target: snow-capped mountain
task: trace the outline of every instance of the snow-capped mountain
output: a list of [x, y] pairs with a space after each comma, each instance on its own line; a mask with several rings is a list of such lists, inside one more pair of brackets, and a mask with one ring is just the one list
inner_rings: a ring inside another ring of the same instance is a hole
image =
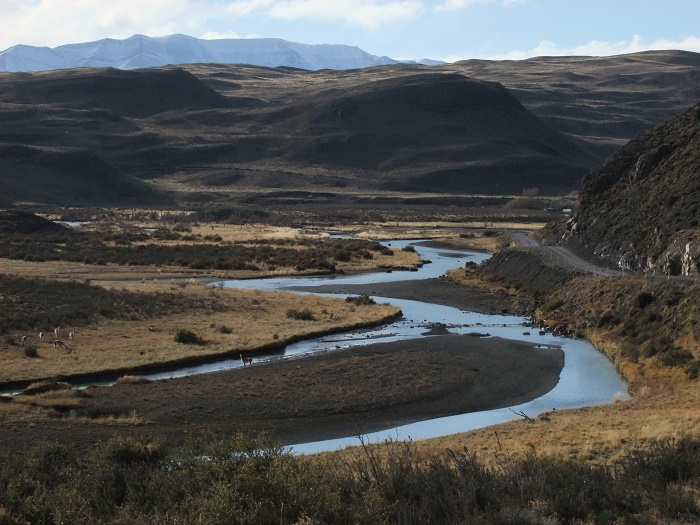
[[0, 52], [0, 71], [23, 72], [82, 67], [112, 67], [124, 69], [153, 67], [171, 64], [200, 63], [228, 63], [247, 64], [273, 67], [286, 66], [310, 70], [327, 69], [354, 69], [399, 62], [388, 57], [371, 55], [356, 47], [344, 45], [309, 45], [271, 38], [202, 40], [184, 35], [172, 35], [161, 37], [150, 37], [142, 35], [135, 35], [124, 40], [104, 39], [92, 42], [64, 45], [53, 48], [17, 45]]

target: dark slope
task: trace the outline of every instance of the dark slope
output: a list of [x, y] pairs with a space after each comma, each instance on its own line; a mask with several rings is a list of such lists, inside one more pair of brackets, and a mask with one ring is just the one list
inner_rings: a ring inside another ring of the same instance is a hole
[[518, 61], [501, 61], [469, 60], [456, 63], [452, 66], [470, 77], [496, 81], [504, 85], [529, 109], [554, 129], [588, 140], [599, 155], [606, 156], [641, 132], [662, 123], [684, 111], [700, 99], [700, 53], [668, 50], [643, 52], [609, 57], [540, 57]]
[[[67, 152], [82, 150], [103, 160], [107, 172], [124, 176], [115, 183], [139, 179], [180, 194], [198, 193], [198, 199], [226, 201], [241, 193], [293, 192], [368, 192], [389, 191], [468, 193], [521, 193], [524, 188], [538, 187], [545, 195], [575, 189], [582, 175], [603, 162], [606, 156], [642, 129], [648, 129], [681, 112], [700, 99], [699, 54], [668, 51], [600, 58], [580, 57], [546, 57], [522, 61], [472, 61], [433, 67], [401, 64], [350, 71], [305, 71], [292, 68], [270, 68], [239, 65], [203, 64], [130, 71], [80, 69], [31, 74], [0, 74], [0, 144]], [[31, 167], [5, 161], [4, 181], [19, 184]], [[57, 162], [51, 176], [61, 179], [75, 175], [63, 168], [71, 162]], [[22, 200], [32, 200], [31, 193], [14, 192]]]
[[125, 172], [111, 159], [110, 150], [122, 148], [129, 137], [137, 137], [141, 127], [131, 119], [192, 107], [228, 107], [229, 100], [203, 84], [191, 74], [180, 70], [125, 71], [110, 69], [79, 69], [27, 74], [0, 74], [0, 192], [6, 200], [63, 205], [160, 204], [169, 202], [168, 196]]
[[[574, 189], [592, 164], [591, 157], [569, 138], [546, 127], [499, 84], [472, 80], [455, 73], [427, 73], [361, 82], [364, 72], [344, 73], [332, 89], [318, 77], [338, 72], [321, 72], [312, 76], [317, 85], [298, 91], [293, 86], [311, 73], [288, 69], [251, 68], [246, 78], [258, 81], [265, 74], [276, 84], [260, 98], [229, 68], [229, 97], [221, 96], [191, 74], [175, 69], [131, 71], [79, 70], [34, 74], [0, 75], [0, 117], [0, 143], [5, 143], [8, 193], [25, 200], [73, 204], [84, 201], [92, 187], [85, 182], [92, 179], [102, 190], [94, 196], [101, 202], [110, 195], [124, 203], [135, 190], [127, 175], [148, 180], [180, 173], [190, 173], [189, 187], [223, 180], [249, 187], [304, 187], [309, 184], [327, 184], [318, 173], [341, 177], [343, 187], [374, 190], [486, 193], [521, 193], [524, 188], [539, 187], [550, 193]], [[64, 191], [44, 190], [22, 198], [20, 184], [30, 172], [34, 178], [47, 178], [47, 187], [62, 186]], [[27, 146], [39, 156], [11, 148]], [[69, 184], [65, 177], [80, 177], [80, 183]], [[81, 150], [84, 163], [74, 160]], [[217, 184], [220, 193], [230, 186]], [[220, 67], [212, 66], [220, 74], [227, 75]], [[49, 151], [54, 158], [44, 163]], [[93, 157], [102, 159], [102, 168]]]
[[57, 232], [65, 230], [65, 227], [52, 221], [50, 221], [39, 216], [28, 212], [16, 210], [0, 210], [0, 233], [5, 234], [24, 234], [50, 232]]
[[632, 270], [649, 270], [663, 273], [697, 275], [698, 257], [700, 250], [700, 103], [691, 109], [662, 125], [641, 134], [609, 158], [601, 168], [585, 179], [581, 189], [581, 208], [568, 224], [565, 237], [572, 246]]
[[0, 79], [6, 79], [11, 81], [0, 81], [0, 102], [38, 105], [57, 104], [86, 108], [99, 108], [127, 117], [141, 118], [167, 111], [189, 107], [226, 107], [230, 104], [227, 99], [201, 82], [191, 74], [181, 69], [127, 71], [115, 69], [84, 69], [61, 70], [29, 74], [18, 74], [13, 78], [3, 75]]
[[121, 204], [126, 205], [166, 203], [168, 198], [157, 193], [150, 185], [123, 174], [92, 152], [83, 149], [38, 147], [0, 144], [0, 195], [14, 202], [84, 206]]
[[367, 83], [349, 90], [336, 89], [319, 92], [310, 100], [304, 99], [281, 110], [272, 112], [263, 120], [269, 127], [269, 133], [280, 135], [282, 157], [295, 161], [327, 166], [342, 166], [364, 170], [365, 181], [393, 190], [520, 193], [525, 188], [545, 183], [550, 192], [578, 187], [579, 180], [588, 170], [591, 158], [568, 138], [542, 124], [499, 84], [472, 80], [458, 74], [425, 74]]

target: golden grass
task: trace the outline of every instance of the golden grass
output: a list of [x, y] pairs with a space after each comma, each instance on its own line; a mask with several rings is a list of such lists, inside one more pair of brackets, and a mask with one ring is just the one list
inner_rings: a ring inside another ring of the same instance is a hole
[[[99, 265], [59, 261], [38, 262], [0, 259], [0, 273], [28, 277], [48, 277], [56, 279], [77, 280], [131, 280], [150, 281], [164, 279], [200, 278], [205, 279], [245, 279], [285, 275], [301, 275], [315, 271], [299, 271], [290, 267], [279, 267], [274, 270], [196, 270], [174, 266], [122, 266], [113, 264]], [[171, 241], [153, 240], [148, 242], [154, 244], [217, 244], [223, 241], [207, 241], [203, 239], [206, 235], [219, 236], [224, 241], [252, 244], [269, 240], [288, 239], [292, 240], [308, 238], [323, 239], [331, 237], [327, 232], [254, 224], [239, 225], [203, 224], [192, 228], [192, 233], [202, 235], [202, 240], [185, 242], [181, 240]], [[372, 259], [356, 259], [348, 261], [333, 261], [339, 272], [361, 272], [391, 268], [400, 269], [418, 268], [422, 263], [416, 253], [393, 250], [393, 255], [385, 255], [374, 251]], [[291, 248], [305, 250], [313, 248], [299, 244]], [[85, 225], [86, 229], [98, 229], [99, 223]], [[139, 227], [155, 227], [155, 224], [140, 224]]]
[[[31, 343], [38, 344], [38, 358], [25, 357], [21, 346], [0, 342], [0, 383], [16, 381], [32, 381], [40, 378], [123, 371], [127, 372], [158, 364], [191, 361], [239, 352], [248, 352], [326, 333], [348, 330], [358, 327], [384, 322], [401, 312], [398, 308], [388, 305], [357, 306], [340, 299], [286, 293], [223, 289], [194, 284], [183, 287], [160, 283], [128, 283], [104, 282], [103, 286], [143, 292], [171, 291], [197, 297], [215, 299], [225, 307], [225, 311], [196, 310], [181, 314], [164, 315], [158, 318], [127, 321], [104, 321], [92, 326], [76, 328], [75, 340], [65, 342], [70, 352], [54, 347], [50, 342], [40, 343], [35, 334], [30, 334]], [[206, 345], [188, 345], [176, 343], [173, 336], [181, 329], [192, 331], [206, 341]], [[314, 321], [291, 320], [286, 315], [288, 309], [307, 309], [313, 311]], [[15, 340], [21, 339], [22, 333], [16, 333]], [[64, 330], [73, 329], [65, 325]]]
[[220, 236], [223, 242], [242, 243], [247, 243], [259, 241], [310, 238], [326, 238], [330, 237], [329, 233], [308, 231], [284, 226], [272, 226], [261, 224], [250, 224], [238, 225], [211, 223], [191, 227], [191, 233], [195, 235], [208, 236]]
[[117, 378], [116, 383], [119, 384], [146, 384], [151, 382], [151, 380], [144, 376], [128, 374]]
[[74, 411], [80, 407], [83, 399], [91, 396], [87, 391], [69, 389], [52, 391], [30, 396], [24, 395], [14, 396], [12, 402], [6, 402], [0, 403], [0, 420], [4, 426], [18, 424], [31, 426], [42, 423], [54, 421], [59, 418], [64, 419], [69, 419], [73, 422], [84, 423], [115, 423], [136, 424], [143, 423], [143, 420], [134, 413], [123, 415], [103, 415], [99, 417], [91, 418], [77, 417]]
[[638, 448], [655, 439], [674, 438], [700, 435], [700, 398], [697, 385], [686, 383], [672, 386], [659, 384], [656, 389], [646, 389], [628, 401], [612, 401], [605, 405], [577, 409], [551, 411], [541, 414], [527, 414], [536, 420], [532, 423], [521, 419], [465, 433], [426, 440], [418, 443], [420, 450], [433, 452], [447, 448], [460, 451], [464, 446], [475, 452], [486, 463], [493, 464], [497, 459], [498, 454], [506, 454], [511, 457], [522, 457], [534, 446], [539, 454], [556, 457], [581, 459], [599, 464], [607, 464], [620, 458], [627, 451]]

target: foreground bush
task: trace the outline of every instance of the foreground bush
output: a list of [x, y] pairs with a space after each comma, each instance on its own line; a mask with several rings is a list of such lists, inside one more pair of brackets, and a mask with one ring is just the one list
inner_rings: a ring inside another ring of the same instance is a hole
[[489, 524], [698, 523], [700, 515], [696, 494], [700, 478], [700, 440], [689, 439], [653, 443], [648, 449], [629, 454], [610, 468], [569, 460], [538, 457], [534, 450], [523, 460], [502, 459], [496, 468], [486, 468], [467, 450], [420, 457], [413, 443], [389, 441], [376, 448], [359, 448], [353, 457], [330, 456], [322, 460], [295, 456], [263, 437], [254, 440], [239, 436], [215, 443], [193, 442], [177, 447], [123, 437], [100, 443], [86, 451], [65, 445], [38, 444], [22, 454], [0, 451], [0, 516], [2, 523], [27, 522], [34, 524], [80, 523], [321, 524], [445, 524], [476, 523]]

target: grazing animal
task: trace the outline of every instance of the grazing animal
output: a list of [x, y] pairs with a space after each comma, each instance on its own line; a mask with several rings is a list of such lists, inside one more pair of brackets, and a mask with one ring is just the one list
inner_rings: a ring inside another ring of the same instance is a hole
[[243, 363], [244, 368], [246, 364], [251, 365], [252, 365], [253, 358], [251, 357], [246, 357], [242, 354], [241, 354], [240, 358]]
[[39, 339], [43, 339], [44, 332], [43, 334], [43, 332], [39, 332]]
[[56, 326], [58, 327], [54, 328], [54, 334], [56, 338], [58, 338], [60, 330], [60, 326]]
[[75, 331], [74, 333], [74, 331], [70, 331], [68, 335], [69, 340], [73, 340], [74, 338]]
[[22, 336], [21, 342], [22, 340], [22, 346], [24, 346], [27, 340], [27, 336], [25, 335], [26, 336]]
[[53, 342], [53, 346], [56, 348], [63, 348], [67, 350], [68, 349], [67, 347], [62, 341], [58, 340], [54, 340]]

